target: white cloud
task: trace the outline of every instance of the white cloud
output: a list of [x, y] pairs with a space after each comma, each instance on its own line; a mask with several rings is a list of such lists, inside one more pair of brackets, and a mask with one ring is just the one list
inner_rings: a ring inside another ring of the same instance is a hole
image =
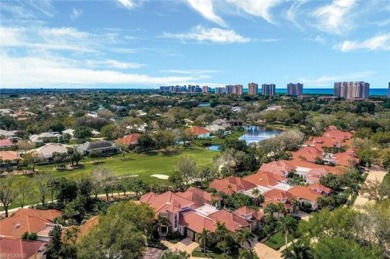
[[201, 41], [199, 42], [207, 41], [215, 43], [242, 43], [249, 42], [251, 39], [242, 36], [238, 34], [232, 30], [228, 30], [217, 28], [205, 28], [199, 25], [193, 28], [191, 32], [182, 34], [166, 33], [163, 34], [163, 37], [169, 38], [173, 38], [182, 40], [187, 41], [185, 40]]
[[178, 74], [206, 74], [217, 73], [220, 71], [212, 70], [191, 70], [193, 69], [188, 70], [174, 69], [170, 69], [168, 70], [162, 70], [161, 72], [171, 73]]
[[331, 4], [323, 6], [319, 8], [312, 12], [312, 16], [317, 19], [317, 28], [322, 31], [332, 34], [337, 34], [341, 35], [354, 27], [353, 23], [351, 22], [353, 15], [351, 11], [355, 5], [356, 0], [334, 0]]
[[84, 10], [80, 9], [73, 8], [71, 13], [70, 16], [71, 20], [75, 20], [80, 17], [83, 13], [83, 11]]
[[93, 68], [100, 67], [110, 68], [117, 69], [132, 69], [141, 68], [146, 66], [145, 64], [137, 63], [133, 63], [121, 62], [116, 60], [112, 60], [110, 59], [108, 60], [88, 60], [85, 62], [87, 67]]
[[52, 4], [51, 0], [38, 0], [40, 1], [32, 0], [29, 0], [25, 1], [27, 4], [39, 12], [49, 17], [53, 17], [54, 15], [54, 8], [52, 5]]
[[143, 74], [133, 74], [105, 69], [96, 70], [84, 68], [77, 64], [81, 63], [77, 60], [63, 59], [52, 56], [44, 57], [33, 56], [13, 57], [2, 51], [1, 54], [1, 79], [0, 88], [35, 87], [66, 87], [89, 86], [94, 86], [101, 85], [105, 86], [116, 85], [154, 85], [185, 84], [188, 82], [199, 80], [199, 77], [189, 76], [179, 76], [155, 77]]
[[135, 4], [133, 0], [118, 0], [119, 3], [123, 6], [128, 9], [133, 9], [135, 6]]
[[14, 18], [19, 19], [24, 19], [35, 18], [35, 16], [32, 10], [24, 8], [24, 7], [19, 5], [13, 4], [7, 4], [7, 2], [5, 1], [3, 1], [0, 6], [1, 13], [2, 12], [6, 12], [11, 14]]
[[187, 0], [190, 6], [198, 12], [205, 18], [221, 26], [226, 27], [226, 23], [225, 22], [222, 18], [215, 14], [212, 0]]
[[323, 86], [321, 87], [329, 86], [333, 86], [333, 83], [337, 81], [352, 81], [363, 80], [367, 80], [367, 78], [375, 74], [375, 72], [373, 71], [359, 71], [361, 72], [356, 72], [340, 75], [326, 75], [314, 78], [312, 77], [302, 77], [298, 78], [298, 81], [305, 84], [307, 86]]
[[297, 17], [298, 16], [300, 16], [300, 7], [308, 1], [306, 0], [297, 0], [299, 1], [294, 1], [286, 13], [286, 19], [293, 23], [296, 27], [303, 31], [304, 30], [301, 24], [298, 22]]
[[322, 44], [324, 44], [326, 41], [324, 37], [320, 35], [316, 35], [315, 37], [311, 38], [308, 39], [308, 40], [316, 42]]
[[361, 50], [372, 51], [389, 51], [390, 49], [390, 33], [386, 33], [388, 34], [379, 34], [373, 37], [363, 41], [345, 41], [341, 43], [334, 45], [334, 49], [336, 49], [342, 52], [348, 52]]
[[278, 5], [283, 2], [280, 0], [261, 0], [263, 1], [257, 0], [227, 0], [227, 2], [234, 5], [240, 10], [242, 10], [250, 15], [260, 17], [264, 19], [269, 23], [273, 23], [273, 20], [270, 11], [272, 8]]

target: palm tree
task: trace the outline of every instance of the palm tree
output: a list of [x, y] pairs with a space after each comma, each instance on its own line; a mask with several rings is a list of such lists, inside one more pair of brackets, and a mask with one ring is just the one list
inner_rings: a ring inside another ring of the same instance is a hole
[[228, 245], [227, 240], [229, 237], [229, 232], [225, 225], [225, 223], [217, 222], [217, 228], [215, 232], [215, 235], [217, 242], [218, 240], [217, 247], [221, 249], [226, 253], [226, 252]]
[[261, 193], [258, 188], [256, 188], [252, 190], [252, 194], [255, 198], [255, 205], [258, 206], [259, 206], [259, 198], [261, 194]]
[[198, 235], [198, 242], [203, 244], [203, 253], [205, 256], [206, 252], [206, 243], [210, 240], [211, 236], [210, 235], [210, 231], [209, 231], [204, 228], [203, 228], [202, 232]]
[[293, 243], [290, 247], [290, 249], [286, 249], [282, 252], [283, 256], [283, 258], [288, 259], [311, 259], [314, 257], [313, 256], [309, 247], [303, 243], [301, 242], [297, 242], [299, 243]]
[[242, 244], [247, 243], [249, 247], [251, 246], [251, 242], [250, 242], [254, 237], [253, 233], [247, 228], [241, 228], [235, 235], [235, 241], [241, 245], [242, 248], [243, 246], [244, 245]]
[[276, 211], [278, 216], [278, 220], [280, 217], [280, 213], [284, 213], [285, 211], [285, 207], [283, 203], [277, 203], [276, 206]]
[[292, 217], [291, 216], [287, 216], [280, 219], [279, 220], [279, 230], [285, 233], [285, 244], [287, 250], [288, 236], [290, 234], [295, 233], [296, 230], [298, 225], [297, 226], [297, 221]]
[[291, 201], [293, 213], [296, 213], [297, 209], [298, 207], [299, 209], [299, 201], [295, 198], [294, 197]]
[[277, 210], [276, 204], [272, 203], [271, 203], [267, 205], [264, 210], [265, 213], [269, 213], [271, 216], [272, 218], [274, 214], [274, 213], [278, 211]]

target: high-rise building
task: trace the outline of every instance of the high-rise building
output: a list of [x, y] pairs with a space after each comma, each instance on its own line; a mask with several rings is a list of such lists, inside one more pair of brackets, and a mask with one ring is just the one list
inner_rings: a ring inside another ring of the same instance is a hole
[[291, 96], [298, 96], [303, 94], [303, 84], [299, 83], [293, 84], [294, 83], [291, 83], [287, 84], [287, 94]]
[[275, 84], [262, 84], [262, 95], [269, 96], [271, 96], [275, 95]]
[[257, 95], [258, 93], [258, 84], [251, 82], [253, 83], [248, 83], [248, 94], [251, 95]]
[[226, 89], [225, 93], [229, 94], [233, 94], [242, 95], [243, 93], [243, 85], [236, 84], [238, 85], [226, 85], [225, 88]]
[[210, 91], [210, 90], [209, 86], [202, 86], [202, 93], [209, 93]]
[[334, 85], [334, 96], [342, 98], [350, 99], [357, 98], [361, 98], [365, 99], [369, 97], [369, 90], [370, 84], [362, 81], [358, 81], [360, 82], [335, 82]]
[[215, 94], [222, 94], [226, 93], [226, 88], [224, 87], [216, 87], [215, 90]]

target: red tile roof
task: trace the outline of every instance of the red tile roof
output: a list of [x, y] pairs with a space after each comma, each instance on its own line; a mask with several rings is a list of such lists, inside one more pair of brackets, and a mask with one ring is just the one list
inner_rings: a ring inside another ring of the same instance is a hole
[[138, 141], [138, 138], [142, 135], [138, 133], [133, 133], [135, 134], [130, 134], [123, 137], [124, 138], [119, 138], [114, 142], [119, 143], [125, 145], [136, 145]]
[[300, 159], [311, 162], [315, 162], [315, 159], [318, 158], [322, 158], [322, 150], [318, 149], [320, 148], [309, 146], [305, 146], [298, 150], [299, 151], [292, 152], [292, 157], [295, 159]]
[[217, 222], [225, 223], [226, 228], [231, 232], [235, 232], [239, 230], [244, 227], [248, 227], [249, 226], [249, 222], [243, 218], [227, 211], [223, 209], [208, 215], [208, 217], [216, 221]]
[[258, 172], [258, 173], [247, 176], [243, 178], [245, 180], [249, 182], [259, 186], [270, 187], [277, 185], [280, 181], [279, 179], [276, 179], [275, 175], [270, 173]]
[[148, 193], [144, 195], [140, 198], [140, 201], [149, 204], [155, 211], [157, 215], [162, 212], [178, 212], [184, 207], [190, 207], [195, 203], [193, 202], [188, 200], [176, 194], [169, 191], [161, 194], [149, 193]]
[[54, 222], [55, 219], [62, 216], [63, 214], [61, 211], [57, 210], [44, 210], [25, 208], [27, 209], [19, 209], [11, 216], [23, 215], [39, 217], [43, 218], [52, 222]]
[[322, 197], [322, 195], [317, 192], [306, 186], [294, 186], [294, 187], [288, 190], [288, 192], [296, 198], [301, 199], [303, 199], [314, 202], [316, 201], [318, 197]]
[[276, 202], [280, 202], [284, 203], [292, 199], [293, 197], [290, 193], [282, 190], [277, 189], [273, 189], [269, 191], [264, 193], [264, 196], [265, 202], [269, 202], [271, 201]]
[[79, 227], [79, 231], [77, 234], [77, 241], [81, 240], [82, 237], [86, 235], [97, 225], [98, 225], [99, 221], [99, 216], [94, 216]]
[[255, 210], [246, 206], [243, 206], [243, 207], [236, 209], [233, 213], [241, 217], [246, 218], [251, 218], [251, 220], [256, 219], [261, 219], [264, 215], [262, 212], [258, 211]]
[[5, 147], [14, 146], [15, 144], [9, 139], [0, 139], [0, 147]]
[[329, 188], [323, 185], [318, 183], [313, 183], [315, 184], [311, 184], [307, 186], [312, 190], [317, 192], [321, 194], [328, 194], [332, 192], [333, 191]]
[[189, 134], [197, 136], [197, 135], [201, 135], [206, 134], [211, 132], [206, 129], [198, 126], [194, 126], [190, 128], [187, 131]]
[[252, 189], [256, 187], [256, 185], [238, 177], [230, 177], [219, 180], [220, 179], [214, 179], [209, 185], [209, 187], [221, 192], [226, 193], [224, 194], [230, 195], [237, 192]]
[[8, 160], [11, 161], [16, 160], [20, 160], [21, 158], [17, 152], [13, 151], [0, 151], [0, 159], [4, 161]]
[[222, 198], [218, 196], [213, 196], [213, 194], [204, 191], [198, 188], [191, 187], [184, 192], [177, 192], [176, 195], [193, 202], [195, 205], [195, 207], [199, 207], [204, 205], [205, 204], [212, 204], [213, 201], [221, 200]]
[[213, 220], [209, 218], [199, 214], [197, 212], [193, 211], [190, 211], [183, 213], [180, 215], [179, 224], [188, 228], [197, 233], [200, 233], [205, 229], [211, 232], [215, 232], [216, 228], [216, 222]]
[[37, 258], [42, 258], [40, 257], [45, 249], [46, 243], [41, 241], [29, 241], [20, 239], [0, 237], [0, 258], [5, 259], [21, 259], [36, 258], [34, 255], [40, 253], [41, 255], [37, 255]]
[[268, 163], [262, 164], [262, 165], [259, 170], [260, 171], [276, 174], [281, 176], [285, 177], [287, 176], [289, 172], [291, 172], [295, 170], [295, 167], [289, 163], [291, 162], [287, 160], [278, 160], [280, 161], [275, 161]]
[[336, 163], [336, 165], [345, 166], [347, 167], [354, 166], [360, 162], [359, 158], [357, 157], [355, 153], [348, 152], [344, 152], [342, 153], [338, 153], [333, 155], [333, 157]]

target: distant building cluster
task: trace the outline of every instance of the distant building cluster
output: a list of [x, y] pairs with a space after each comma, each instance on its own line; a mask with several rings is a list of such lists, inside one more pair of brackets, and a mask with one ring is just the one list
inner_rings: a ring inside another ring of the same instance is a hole
[[251, 95], [257, 95], [258, 93], [258, 84], [251, 82], [253, 83], [248, 83], [248, 94]]
[[334, 96], [347, 99], [351, 99], [360, 98], [365, 99], [369, 97], [369, 92], [370, 84], [363, 81], [358, 81], [360, 82], [335, 82], [334, 85]]
[[291, 83], [287, 84], [287, 94], [291, 96], [299, 96], [303, 94], [303, 84], [299, 83], [293, 84], [295, 83]]
[[174, 86], [160, 86], [160, 90], [163, 91], [174, 93], [202, 93], [204, 88], [203, 86], [202, 88], [198, 85], [188, 85], [181, 86], [178, 85]]
[[276, 92], [275, 89], [275, 84], [263, 84], [262, 87], [262, 94], [266, 96], [274, 96]]
[[225, 87], [227, 95], [228, 94], [233, 94], [242, 95], [243, 93], [243, 85], [238, 84], [236, 85], [226, 85]]

